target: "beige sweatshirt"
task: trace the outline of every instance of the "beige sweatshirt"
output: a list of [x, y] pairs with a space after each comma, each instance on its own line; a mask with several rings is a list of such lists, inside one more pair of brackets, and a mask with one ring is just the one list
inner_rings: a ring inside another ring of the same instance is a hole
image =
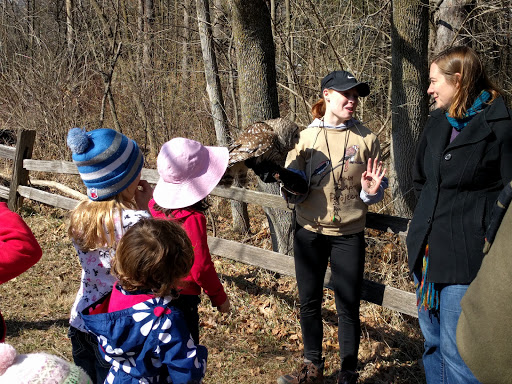
[[[304, 201], [296, 205], [297, 223], [303, 227], [311, 231], [328, 235], [347, 235], [364, 231], [367, 206], [360, 198], [361, 186], [361, 175], [366, 170], [369, 157], [373, 159], [380, 156], [380, 146], [377, 137], [367, 128], [353, 118], [346, 128], [324, 128], [322, 122], [318, 120], [301, 132], [299, 141], [294, 149], [288, 153], [285, 167], [299, 170], [304, 172], [309, 184], [309, 194]], [[334, 163], [334, 170], [330, 165]]]

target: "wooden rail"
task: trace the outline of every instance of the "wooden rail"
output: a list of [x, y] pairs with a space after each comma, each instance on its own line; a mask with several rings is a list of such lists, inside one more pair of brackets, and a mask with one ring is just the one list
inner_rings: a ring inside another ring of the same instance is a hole
[[[213, 190], [212, 195], [228, 199], [241, 201], [252, 204], [285, 210], [290, 209], [282, 197], [265, 193], [242, 188], [232, 187], [227, 188], [218, 186]], [[366, 218], [366, 227], [397, 234], [406, 234], [409, 220], [399, 217], [368, 212]], [[77, 167], [71, 162], [55, 160], [51, 161], [25, 159], [22, 167], [28, 171], [35, 171], [78, 175]], [[146, 180], [150, 183], [155, 184], [158, 180], [158, 172], [152, 169], [142, 168], [142, 179]], [[64, 197], [60, 205], [54, 205], [61, 208], [68, 209], [70, 199]], [[28, 197], [44, 203], [36, 198]], [[24, 195], [20, 192], [20, 196], [29, 197]], [[30, 193], [26, 189], [25, 194]]]
[[[0, 157], [15, 161], [19, 161], [22, 166], [13, 169], [13, 177], [11, 181], [11, 188], [0, 186], [0, 197], [11, 200], [15, 195], [17, 201], [26, 198], [56, 207], [68, 210], [72, 209], [78, 204], [79, 200], [50, 193], [25, 185], [30, 171], [66, 174], [78, 174], [77, 168], [72, 162], [55, 160], [51, 161], [30, 159], [31, 150], [30, 145], [22, 145], [18, 142], [16, 148], [0, 145]], [[209, 236], [208, 242], [211, 253], [226, 258], [286, 275], [295, 276], [293, 257], [286, 255], [233, 241]], [[361, 299], [398, 311], [417, 318], [416, 301], [415, 295], [380, 283], [364, 280]], [[280, 196], [234, 187], [216, 187], [211, 194], [224, 198], [242, 201], [246, 203], [286, 210], [290, 208]], [[402, 235], [406, 233], [409, 220], [404, 218], [372, 213], [367, 213], [366, 227]], [[142, 178], [153, 184], [158, 181], [158, 174], [156, 170], [143, 168], [142, 173]], [[327, 270], [324, 285], [330, 289], [331, 272]], [[18, 138], [24, 141], [27, 136], [29, 144], [32, 136], [19, 134]], [[15, 172], [23, 176], [26, 172], [27, 178], [15, 176]], [[17, 184], [13, 184], [12, 180], [20, 180]], [[23, 153], [21, 162], [19, 158], [19, 153]]]

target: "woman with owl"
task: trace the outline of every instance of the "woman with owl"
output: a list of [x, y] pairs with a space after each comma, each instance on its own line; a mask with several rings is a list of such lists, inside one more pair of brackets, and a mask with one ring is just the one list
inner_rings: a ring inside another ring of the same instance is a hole
[[311, 109], [315, 119], [300, 135], [298, 143], [288, 154], [285, 167], [303, 176], [309, 186], [306, 194], [289, 194], [284, 189], [285, 198], [296, 206], [296, 222], [294, 242], [294, 257], [300, 304], [300, 320], [304, 345], [304, 361], [298, 372], [282, 376], [276, 381], [280, 384], [296, 384], [300, 383], [319, 384], [323, 383], [324, 360], [322, 356], [323, 329], [321, 311], [324, 279], [328, 262], [331, 269], [330, 287], [334, 290], [338, 321], [338, 338], [340, 350], [341, 366], [338, 384], [355, 384], [358, 378], [357, 369], [360, 332], [359, 310], [365, 258], [365, 242], [364, 238], [365, 218], [369, 204], [379, 202], [383, 197], [387, 182], [384, 176], [386, 171], [379, 160], [380, 148], [378, 139], [372, 132], [353, 117], [357, 107], [359, 97], [366, 97], [370, 92], [369, 84], [358, 82], [351, 73], [344, 71], [333, 71], [321, 80], [321, 97]]

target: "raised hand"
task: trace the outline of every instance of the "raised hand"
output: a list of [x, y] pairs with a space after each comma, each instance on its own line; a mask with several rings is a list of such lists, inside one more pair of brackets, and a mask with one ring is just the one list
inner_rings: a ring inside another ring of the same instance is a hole
[[372, 160], [370, 157], [368, 160], [367, 169], [362, 175], [361, 179], [361, 183], [362, 187], [367, 194], [372, 195], [377, 193], [387, 169], [386, 168], [382, 169], [382, 162], [376, 159]]
[[148, 210], [148, 205], [153, 193], [153, 189], [150, 185], [146, 180], [140, 180], [137, 188], [135, 192], [135, 199], [138, 209], [143, 210]]

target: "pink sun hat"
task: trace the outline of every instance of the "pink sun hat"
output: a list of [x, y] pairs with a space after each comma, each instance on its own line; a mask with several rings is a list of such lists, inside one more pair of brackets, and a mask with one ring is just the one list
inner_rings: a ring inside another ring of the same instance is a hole
[[157, 167], [160, 177], [153, 192], [153, 197], [156, 203], [163, 208], [172, 209], [184, 208], [194, 204], [208, 196], [223, 176], [227, 168], [229, 157], [228, 148], [222, 147], [204, 146], [196, 141], [179, 137], [166, 142], [162, 147], [157, 158]]

